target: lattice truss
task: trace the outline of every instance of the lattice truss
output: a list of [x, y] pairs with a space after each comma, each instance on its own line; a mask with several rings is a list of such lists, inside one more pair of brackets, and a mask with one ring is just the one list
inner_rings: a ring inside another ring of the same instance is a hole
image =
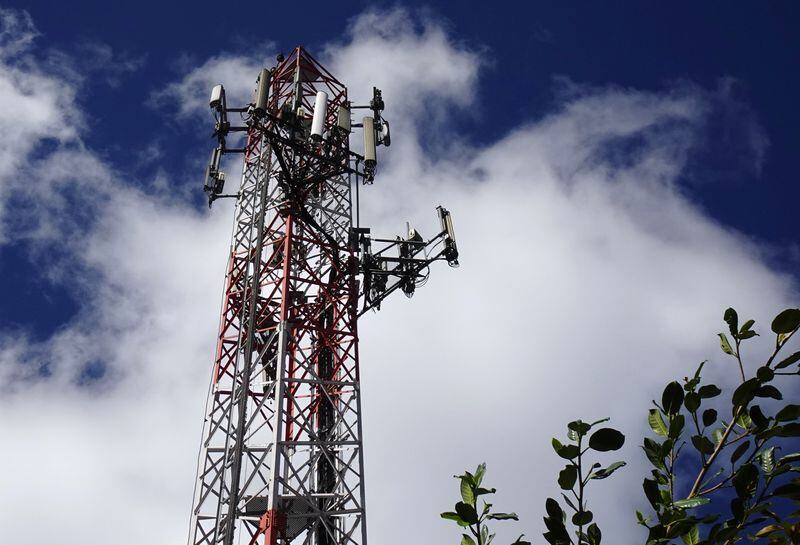
[[[351, 188], [352, 165], [347, 133], [336, 128], [338, 105], [347, 106], [347, 89], [300, 47], [273, 70], [268, 115], [249, 118], [244, 156], [244, 171], [238, 195], [213, 378], [209, 395], [194, 503], [189, 544], [296, 543], [323, 545], [365, 543], [363, 468], [356, 319], [358, 265], [349, 238], [352, 217]], [[313, 99], [320, 89], [328, 93], [327, 139], [318, 143], [296, 137], [297, 128], [279, 122], [286, 111], [299, 112], [300, 126], [313, 110]]]

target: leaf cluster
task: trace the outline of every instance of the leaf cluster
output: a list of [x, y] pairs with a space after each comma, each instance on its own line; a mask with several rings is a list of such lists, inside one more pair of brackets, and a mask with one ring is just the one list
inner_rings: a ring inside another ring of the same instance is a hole
[[[590, 481], [607, 478], [620, 468], [626, 465], [624, 461], [618, 461], [604, 467], [598, 461], [589, 465], [584, 456], [590, 451], [601, 452], [616, 451], [623, 446], [625, 439], [624, 435], [616, 429], [608, 427], [595, 427], [609, 420], [604, 419], [591, 423], [587, 423], [580, 420], [570, 422], [567, 427], [568, 443], [563, 443], [556, 438], [552, 438], [552, 445], [557, 455], [568, 461], [558, 475], [558, 485], [567, 493], [561, 493], [566, 506], [572, 512], [569, 517], [557, 500], [548, 497], [545, 504], [547, 516], [543, 519], [548, 530], [543, 535], [551, 545], [600, 545], [602, 533], [597, 523], [593, 522], [594, 514], [589, 510], [586, 495], [586, 488]], [[574, 541], [568, 529], [569, 525], [573, 526]]]
[[[482, 462], [472, 474], [466, 470], [464, 474], [454, 476], [459, 482], [461, 500], [455, 504], [454, 511], [445, 512], [440, 514], [441, 518], [454, 521], [459, 527], [467, 529], [468, 533], [462, 533], [461, 545], [490, 545], [496, 535], [489, 529], [487, 522], [491, 520], [518, 520], [516, 513], [491, 512], [493, 505], [485, 500], [485, 497], [495, 493], [497, 489], [483, 487], [482, 483], [486, 470], [486, 464]], [[520, 535], [511, 545], [532, 545], [527, 541], [522, 540], [524, 536]]]
[[[648, 544], [663, 544], [679, 538], [687, 545], [733, 543], [744, 537], [765, 538], [772, 543], [796, 543], [791, 536], [800, 532], [798, 502], [800, 498], [800, 480], [795, 476], [800, 470], [800, 452], [778, 457], [777, 452], [792, 446], [791, 440], [800, 436], [800, 405], [789, 404], [772, 411], [776, 401], [783, 400], [783, 393], [775, 382], [776, 376], [800, 374], [793, 366], [800, 361], [799, 351], [775, 363], [781, 350], [800, 327], [800, 309], [789, 309], [780, 313], [772, 322], [772, 330], [775, 335], [775, 347], [771, 356], [748, 378], [741, 354], [741, 343], [758, 335], [753, 328], [755, 322], [749, 319], [740, 326], [736, 311], [728, 308], [723, 317], [730, 331], [719, 334], [721, 350], [736, 361], [741, 378], [728, 403], [730, 416], [721, 417], [717, 408], [708, 405], [724, 392], [715, 384], [702, 384], [703, 361], [692, 377], [670, 383], [664, 388], [660, 404], [654, 400], [648, 415], [648, 424], [657, 437], [644, 439], [642, 447], [653, 468], [650, 477], [643, 481], [644, 494], [656, 514], [654, 523], [637, 511], [637, 521], [649, 529]], [[682, 483], [676, 471], [679, 459], [686, 454], [685, 447], [694, 452], [696, 475], [693, 481]], [[795, 502], [795, 509], [781, 518], [775, 511], [786, 512], [786, 502]], [[717, 503], [704, 509], [713, 499]]]

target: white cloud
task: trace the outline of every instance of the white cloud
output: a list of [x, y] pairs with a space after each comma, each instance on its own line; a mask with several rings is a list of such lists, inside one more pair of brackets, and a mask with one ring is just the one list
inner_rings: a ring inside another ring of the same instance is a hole
[[[414, 540], [423, 544], [457, 541], [457, 531], [437, 516], [454, 502], [458, 491], [450, 475], [485, 459], [489, 464], [488, 481], [500, 489], [497, 507], [518, 510], [524, 521], [506, 525], [498, 540], [538, 532], [544, 496], [555, 494], [556, 461], [548, 442], [570, 418], [613, 416], [616, 426], [632, 433], [624, 457], [634, 463], [613, 480], [599, 484], [595, 511], [608, 521], [603, 530], [623, 541], [636, 531], [630, 513], [638, 492], [641, 475], [635, 439], [649, 400], [658, 395], [662, 385], [718, 351], [714, 341], [722, 309], [732, 304], [764, 325], [770, 314], [797, 299], [793, 281], [766, 268], [755, 243], [718, 225], [690, 202], [675, 183], [715, 98], [691, 85], [661, 92], [580, 87], [546, 118], [526, 122], [497, 142], [476, 148], [459, 141], [442, 120], [475, 102], [474, 88], [482, 62], [480, 52], [453, 41], [439, 24], [421, 24], [405, 11], [370, 12], [354, 20], [344, 40], [329, 45], [322, 56], [357, 95], [374, 83], [384, 89], [389, 112], [396, 118], [393, 147], [383, 151], [380, 175], [373, 186], [362, 188], [363, 219], [388, 235], [408, 218], [430, 235], [435, 228], [434, 204], [443, 203], [453, 212], [462, 255], [460, 270], [435, 267], [430, 282], [409, 302], [397, 297], [360, 324], [370, 540], [390, 544], [408, 542], [406, 520], [413, 520]], [[0, 337], [0, 441], [7, 467], [15, 468], [0, 489], [0, 526], [11, 543], [32, 543], [31, 521], [36, 521], [37, 535], [58, 533], [60, 542], [175, 543], [185, 538], [231, 218], [230, 203], [222, 202], [209, 214], [138, 192], [80, 142], [81, 114], [69, 83], [42, 75], [31, 61], [20, 67], [7, 60], [0, 87], [20, 108], [0, 112], [0, 124], [13, 123], [20, 114], [30, 127], [14, 144], [16, 161], [1, 174], [3, 182], [22, 175], [53, 192], [41, 206], [17, 183], [1, 198], [31, 206], [26, 222], [7, 216], [10, 234], [68, 253], [55, 272], [46, 260], [43, 272], [80, 294], [81, 312], [44, 343], [33, 343], [18, 335]], [[220, 81], [245, 100], [263, 59], [220, 54], [154, 96], [184, 117], [205, 110], [208, 87]], [[76, 184], [98, 191], [89, 221], [75, 221], [68, 204]], [[4, 59], [27, 51], [30, 25], [2, 42], [16, 44]], [[101, 360], [107, 367], [102, 379], [81, 384], [87, 365]], [[445, 143], [422, 145], [430, 114]], [[32, 150], [52, 139], [59, 150], [39, 158]], [[724, 360], [714, 373], [726, 380]], [[66, 167], [77, 164], [85, 177]]]
[[32, 45], [39, 35], [29, 15], [23, 11], [0, 9], [0, 102], [3, 106], [0, 118], [0, 244], [20, 239], [47, 238], [51, 241], [66, 236], [65, 223], [76, 223], [82, 214], [91, 216], [99, 203], [108, 197], [110, 179], [113, 175], [109, 166], [86, 148], [81, 137], [86, 125], [78, 97], [89, 74], [101, 75], [113, 85], [125, 74], [137, 70], [143, 61], [116, 54], [107, 45], [86, 43], [80, 47], [80, 63], [74, 57], [57, 50], [47, 50], [41, 55], [35, 55]]
[[208, 119], [209, 113], [208, 100], [212, 86], [220, 83], [224, 84], [230, 107], [248, 102], [255, 88], [256, 80], [262, 67], [274, 65], [274, 47], [270, 43], [257, 48], [252, 56], [245, 56], [229, 53], [222, 53], [208, 59], [198, 66], [191, 69], [180, 79], [153, 93], [150, 100], [151, 104], [160, 108], [174, 112], [177, 117], [202, 116]]
[[[36, 31], [26, 14], [4, 10], [0, 14], [0, 42], [3, 51], [0, 56], [3, 68], [0, 78], [0, 101], [4, 105], [0, 119], [0, 176], [7, 179], [24, 161], [36, 145], [48, 139], [64, 144], [75, 138], [76, 132], [81, 123], [81, 116], [74, 106], [74, 90], [69, 87], [63, 88], [58, 81], [40, 72], [27, 56], [16, 54], [34, 39]], [[9, 184], [2, 184], [6, 190]]]
[[35, 27], [31, 18], [27, 12], [4, 8], [0, 10], [0, 47], [4, 58], [17, 55], [26, 51], [39, 34]]

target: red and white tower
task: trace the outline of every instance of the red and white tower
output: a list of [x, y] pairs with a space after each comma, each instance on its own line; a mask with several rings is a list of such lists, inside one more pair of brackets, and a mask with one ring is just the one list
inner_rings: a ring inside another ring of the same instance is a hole
[[[411, 295], [430, 263], [441, 258], [456, 266], [457, 250], [449, 213], [439, 206], [441, 232], [426, 242], [412, 229], [406, 238], [372, 239], [368, 230], [355, 224], [354, 196], [360, 183], [373, 181], [376, 165], [376, 147], [391, 142], [380, 91], [375, 89], [369, 106], [351, 105], [344, 86], [302, 48], [296, 49], [273, 68], [260, 71], [252, 104], [229, 109], [222, 85], [213, 88], [210, 103], [215, 115], [218, 144], [213, 153], [204, 185], [210, 202], [222, 197], [236, 197], [235, 217], [218, 338], [200, 455], [189, 539], [189, 545], [302, 543], [307, 545], [366, 544], [366, 533], [357, 319], [397, 288]], [[244, 154], [242, 183], [234, 195], [223, 195], [224, 174], [219, 171], [220, 158], [227, 153]], [[354, 128], [364, 129], [363, 155], [350, 150], [350, 134]], [[226, 141], [232, 132], [246, 132], [243, 148], [229, 148]], [[361, 123], [351, 124], [352, 111], [361, 109], [368, 113]], [[232, 125], [228, 115], [242, 119], [241, 126]], [[383, 246], [373, 254], [372, 244]]]

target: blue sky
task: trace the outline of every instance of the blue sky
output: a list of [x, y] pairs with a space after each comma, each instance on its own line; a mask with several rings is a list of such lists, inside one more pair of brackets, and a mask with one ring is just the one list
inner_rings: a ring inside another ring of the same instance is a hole
[[[563, 78], [585, 85], [607, 85], [658, 90], [682, 81], [730, 96], [730, 102], [707, 119], [708, 130], [678, 182], [714, 219], [774, 247], [771, 257], [776, 265], [792, 272], [798, 265], [796, 210], [787, 204], [800, 198], [800, 190], [794, 170], [794, 156], [800, 137], [800, 112], [793, 103], [800, 94], [800, 74], [794, 69], [800, 50], [795, 30], [800, 19], [800, 8], [793, 2], [719, 4], [690, 2], [641, 4], [629, 2], [527, 4], [496, 2], [465, 7], [463, 3], [406, 3], [445, 26], [452, 38], [480, 51], [486, 66], [477, 86], [474, 110], [453, 120], [463, 138], [476, 143], [491, 142], [523, 121], [547, 113], [559, 99]], [[164, 110], [145, 106], [149, 96], [182, 68], [221, 51], [245, 53], [274, 43], [270, 49], [285, 51], [300, 43], [313, 49], [338, 38], [348, 21], [370, 5], [363, 2], [320, 4], [299, 23], [275, 24], [299, 18], [290, 4], [268, 7], [262, 3], [238, 3], [236, 7], [206, 2], [109, 4], [104, 2], [75, 2], [66, 10], [54, 10], [48, 2], [9, 3], [30, 12], [40, 32], [39, 48], [57, 48], [82, 57], [88, 47], [104, 44], [116, 52], [114, 62], [130, 63], [136, 70], [98, 74], [83, 87], [80, 99], [91, 127], [84, 141], [104, 154], [115, 167], [136, 176], [149, 176], [158, 167], [173, 175], [186, 175], [186, 161], [207, 131], [197, 123], [165, 123]], [[0, 253], [0, 270], [10, 283], [12, 296], [0, 303], [2, 326], [28, 326], [46, 335], [77, 308], [66, 294], [32, 278], [23, 265], [25, 249], [11, 246]], [[167, 161], [142, 161], [142, 153], [155, 140]], [[761, 138], [761, 157], [754, 158], [747, 139]], [[748, 133], [752, 123], [760, 127], [757, 137]]]
[[[31, 542], [27, 520], [39, 519], [43, 502], [59, 501], [43, 524], [70, 544], [123, 538], [120, 543], [180, 542], [185, 533], [232, 213], [228, 202], [207, 210], [200, 187], [211, 144], [207, 91], [217, 81], [245, 101], [258, 70], [278, 53], [303, 43], [361, 99], [373, 84], [383, 88], [394, 144], [382, 152], [378, 181], [363, 192], [362, 219], [390, 235], [410, 220], [426, 234], [435, 228], [434, 205], [452, 210], [462, 254], [460, 270], [438, 269], [411, 302], [395, 299], [360, 324], [371, 539], [394, 544], [398, 508], [416, 519], [427, 543], [443, 543], [452, 530], [434, 516], [451, 504], [452, 474], [486, 459], [497, 488], [508, 491], [497, 502], [521, 512], [521, 532], [536, 536], [543, 502], [557, 468], [546, 439], [562, 432], [563, 422], [546, 416], [563, 412], [564, 420], [610, 416], [626, 432], [641, 432], [649, 400], [704, 359], [720, 359], [715, 334], [727, 305], [763, 324], [781, 308], [798, 305], [797, 185], [794, 162], [800, 131], [798, 57], [800, 10], [795, 3], [692, 3], [576, 2], [476, 5], [408, 2], [380, 9], [365, 3], [327, 3], [306, 14], [265, 3], [210, 4], [76, 2], [57, 10], [45, 2], [8, 3], [0, 13], [0, 127], [0, 268], [4, 290], [0, 304], [0, 440], [18, 473], [0, 488], [0, 525], [21, 544]], [[642, 465], [634, 444], [621, 454], [632, 463], [607, 489], [607, 499], [640, 485]], [[610, 526], [630, 528], [634, 498], [596, 506]], [[484, 426], [487, 446], [476, 456], [466, 421]], [[399, 447], [414, 471], [400, 484], [392, 471]], [[734, 379], [724, 361], [709, 363], [707, 372], [723, 384]], [[151, 521], [120, 536], [112, 528], [131, 519]], [[75, 500], [69, 510], [59, 504], [67, 493]], [[89, 524], [98, 516], [111, 530]]]

